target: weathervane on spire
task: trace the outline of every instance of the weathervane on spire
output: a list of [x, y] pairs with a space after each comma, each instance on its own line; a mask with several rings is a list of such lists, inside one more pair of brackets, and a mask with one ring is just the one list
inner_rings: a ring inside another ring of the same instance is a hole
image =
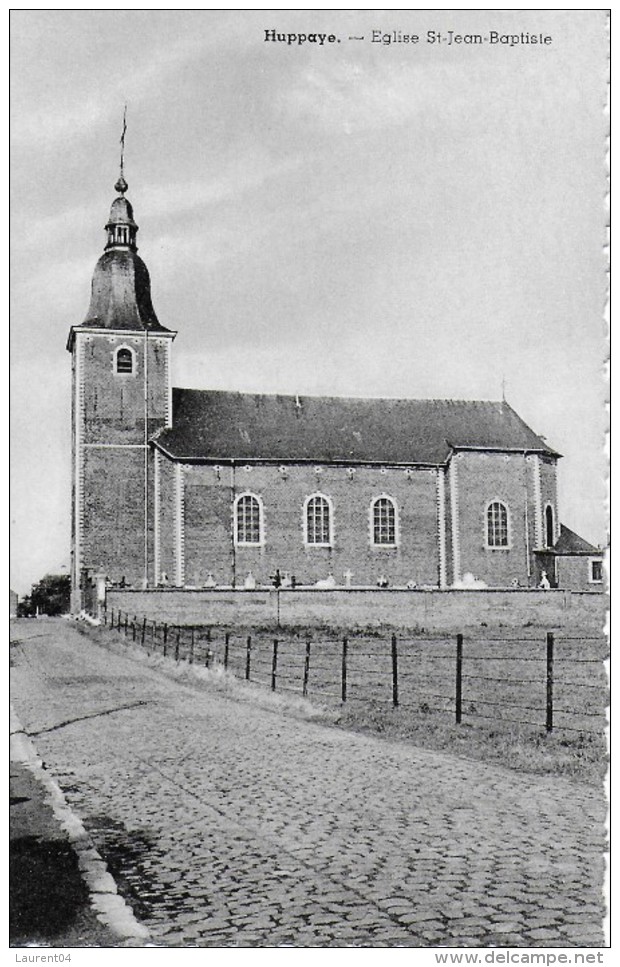
[[124, 163], [125, 141], [125, 136], [127, 128], [126, 119], [127, 109], [127, 105], [125, 102], [123, 117], [123, 125], [122, 134], [120, 140], [121, 149], [120, 158], [120, 175], [118, 180], [115, 185], [115, 190], [122, 194], [126, 192], [128, 188], [128, 185], [124, 177]]

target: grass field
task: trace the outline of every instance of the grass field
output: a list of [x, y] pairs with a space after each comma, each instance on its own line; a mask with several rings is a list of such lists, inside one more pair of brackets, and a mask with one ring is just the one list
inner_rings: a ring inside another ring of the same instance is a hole
[[[430, 748], [438, 748], [490, 760], [529, 772], [561, 774], [578, 779], [599, 782], [606, 772], [606, 708], [609, 700], [605, 662], [609, 645], [604, 637], [555, 633], [552, 684], [553, 729], [547, 732], [547, 645], [545, 632], [526, 628], [527, 634], [516, 635], [508, 629], [463, 637], [460, 723], [456, 724], [456, 636], [423, 636], [405, 632], [395, 634], [375, 631], [347, 636], [327, 629], [233, 630], [214, 627], [168, 628], [148, 622], [127, 627], [127, 635], [154, 653], [208, 667], [224, 667], [236, 677], [280, 693], [304, 695], [323, 708], [332, 724], [402, 738]], [[398, 706], [394, 705], [394, 661], [396, 665]], [[343, 694], [343, 652], [345, 667], [345, 689]]]

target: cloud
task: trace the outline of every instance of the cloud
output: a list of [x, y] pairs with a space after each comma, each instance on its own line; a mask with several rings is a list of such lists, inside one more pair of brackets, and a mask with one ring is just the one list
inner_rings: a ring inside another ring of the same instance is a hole
[[[116, 118], [120, 127], [120, 106], [126, 98], [133, 106], [153, 97], [155, 92], [170, 82], [170, 78], [188, 63], [203, 54], [205, 46], [204, 36], [199, 32], [186, 34], [174, 43], [167, 38], [166, 43], [157, 50], [150, 50], [140, 63], [132, 69], [130, 58], [123, 62], [123, 69], [110, 73], [105, 65], [106, 96], [102, 96], [100, 85], [95, 82], [93, 92], [87, 95], [82, 88], [82, 96], [73, 99], [67, 94], [64, 102], [59, 97], [52, 111], [48, 102], [43, 100], [29, 111], [17, 109], [13, 110], [11, 137], [13, 150], [56, 148], [64, 142], [75, 143]], [[90, 72], [88, 76], [92, 84], [98, 74]], [[119, 51], [118, 60], [124, 61]]]
[[[96, 199], [88, 204], [70, 207], [59, 207], [50, 215], [39, 216], [36, 212], [35, 206], [29, 206], [28, 218], [24, 220], [24, 229], [20, 238], [20, 253], [41, 247], [48, 247], [58, 239], [73, 239], [79, 237], [83, 233], [88, 233], [92, 228], [93, 224], [104, 226], [100, 201]], [[21, 217], [26, 206], [20, 201]], [[13, 206], [16, 214], [18, 206], [15, 202]]]
[[478, 73], [473, 76], [460, 65], [451, 65], [449, 69], [445, 64], [372, 62], [362, 63], [344, 60], [328, 66], [309, 67], [299, 72], [296, 82], [281, 94], [281, 108], [290, 119], [301, 118], [306, 124], [309, 120], [328, 134], [338, 130], [350, 134], [381, 130], [394, 125], [403, 125], [434, 107], [441, 107], [442, 113], [449, 111], [453, 117], [456, 105], [461, 105], [471, 98], [471, 89], [483, 83]]
[[[86, 312], [90, 295], [90, 287], [95, 261], [90, 255], [79, 258], [50, 260], [45, 258], [40, 267], [32, 266], [30, 271], [20, 273], [21, 280], [13, 284], [11, 294], [12, 312], [16, 326], [18, 319], [28, 319], [31, 327], [49, 323], [49, 317], [59, 318], [68, 312], [69, 325], [77, 322], [73, 314], [78, 311], [78, 317]], [[42, 316], [42, 308], [47, 305], [49, 309]]]
[[26, 150], [35, 147], [39, 150], [55, 146], [69, 139], [75, 140], [78, 133], [83, 137], [85, 133], [96, 129], [111, 116], [112, 111], [118, 112], [118, 97], [114, 97], [107, 101], [103, 100], [96, 94], [75, 102], [60, 111], [50, 112], [44, 104], [29, 112], [14, 112], [11, 128], [11, 141], [13, 150]]
[[419, 108], [419, 97], [411, 80], [411, 74], [402, 75], [389, 68], [375, 68], [372, 72], [358, 63], [344, 61], [326, 68], [309, 67], [301, 73], [296, 84], [282, 95], [285, 110], [292, 117], [311, 118], [320, 126], [330, 129], [340, 129], [347, 133], [379, 128], [411, 117]]
[[254, 190], [270, 180], [282, 177], [300, 168], [304, 161], [301, 157], [290, 158], [286, 160], [275, 162], [266, 154], [247, 155], [228, 165], [225, 172], [204, 180], [185, 180], [174, 183], [169, 182], [147, 185], [142, 189], [140, 202], [151, 218], [172, 215], [177, 217], [189, 212], [194, 213], [197, 209], [219, 204], [224, 201], [237, 198], [249, 191]]
[[463, 59], [446, 61], [435, 55], [434, 63], [424, 59], [394, 62], [384, 50], [374, 59], [366, 59], [363, 63], [344, 59], [336, 63], [300, 69], [295, 80], [280, 94], [280, 107], [288, 121], [301, 120], [330, 136], [339, 131], [347, 135], [382, 131], [390, 127], [404, 127], [416, 119], [411, 128], [411, 139], [438, 127], [441, 135], [448, 124], [456, 132], [484, 128], [489, 120], [499, 116], [504, 122], [506, 109], [515, 114], [515, 123], [537, 124], [537, 116], [528, 111], [520, 115], [522, 102], [529, 96], [542, 97], [541, 90], [558, 82], [547, 74], [541, 77], [541, 65], [528, 61], [521, 68], [517, 82], [515, 74], [493, 59], [478, 60], [474, 67]]

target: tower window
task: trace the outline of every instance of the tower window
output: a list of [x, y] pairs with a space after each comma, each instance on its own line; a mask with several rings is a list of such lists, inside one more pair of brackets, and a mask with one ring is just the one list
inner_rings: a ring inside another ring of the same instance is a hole
[[305, 517], [306, 543], [313, 545], [331, 546], [332, 536], [331, 530], [332, 520], [331, 508], [329, 498], [319, 494], [308, 498], [306, 505]]
[[396, 546], [397, 541], [396, 536], [396, 508], [393, 500], [388, 497], [380, 497], [373, 502], [372, 507], [372, 540], [374, 545], [391, 546]]
[[487, 546], [490, 548], [505, 548], [509, 547], [509, 528], [508, 509], [506, 505], [500, 501], [493, 501], [488, 505], [486, 515], [486, 526]]
[[235, 529], [236, 543], [240, 545], [259, 545], [263, 543], [262, 506], [259, 498], [252, 494], [244, 494], [237, 498], [235, 506]]
[[129, 375], [133, 374], [134, 368], [134, 355], [131, 349], [124, 347], [122, 347], [117, 350], [116, 357], [116, 373]]

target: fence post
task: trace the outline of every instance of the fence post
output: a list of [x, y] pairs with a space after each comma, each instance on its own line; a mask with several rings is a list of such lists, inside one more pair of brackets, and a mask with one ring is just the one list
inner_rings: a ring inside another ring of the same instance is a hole
[[112, 631], [114, 628], [114, 608], [110, 609], [110, 627]]
[[118, 616], [117, 629], [120, 633], [121, 627], [121, 621], [122, 613], [120, 609], [119, 608]]
[[347, 688], [347, 659], [348, 639], [344, 636], [342, 644], [342, 668], [341, 691], [342, 702], [346, 702]]
[[306, 698], [308, 689], [309, 669], [310, 664], [311, 642], [309, 636], [306, 640], [306, 645], [304, 666], [302, 694]]
[[127, 637], [128, 633], [128, 615], [129, 614], [125, 613], [125, 617], [124, 628], [125, 637]]
[[137, 616], [134, 615], [132, 623], [132, 641], [135, 642], [136, 638], [136, 628]]
[[141, 637], [141, 644], [143, 647], [145, 643], [146, 625], [147, 621], [146, 617], [144, 617], [142, 626]]
[[212, 655], [211, 646], [211, 629], [212, 628], [208, 627], [206, 636], [207, 640], [206, 646], [205, 661], [205, 667], [210, 667]]
[[272, 692], [276, 690], [277, 663], [278, 657], [278, 640], [274, 638], [273, 643], [272, 670], [271, 679], [271, 686]]
[[180, 640], [181, 634], [181, 630], [180, 625], [177, 629], [177, 633], [175, 647], [175, 661], [179, 661]]
[[392, 665], [392, 695], [393, 707], [398, 707], [399, 703], [398, 688], [398, 664], [397, 641], [396, 634], [393, 633], [391, 643]]
[[245, 679], [250, 681], [250, 672], [251, 650], [251, 636], [248, 636], [247, 639], [246, 654], [246, 658]]
[[156, 621], [153, 621], [152, 631], [151, 636], [151, 647], [153, 652], [157, 651], [156, 650]]
[[224, 662], [224, 668], [227, 669], [229, 661], [229, 644], [230, 636], [229, 632], [225, 632], [225, 637]]
[[191, 633], [190, 651], [189, 660], [189, 664], [193, 664], [194, 658], [195, 636], [195, 630], [192, 626]]
[[553, 731], [553, 673], [554, 651], [554, 633], [547, 633], [546, 638], [546, 730], [548, 734]]
[[460, 724], [462, 717], [462, 672], [463, 650], [463, 636], [460, 632], [457, 636], [456, 665], [456, 694], [455, 698], [456, 714], [456, 724]]
[[163, 656], [166, 657], [167, 653], [167, 646], [168, 628], [167, 623], [164, 623], [163, 630]]

